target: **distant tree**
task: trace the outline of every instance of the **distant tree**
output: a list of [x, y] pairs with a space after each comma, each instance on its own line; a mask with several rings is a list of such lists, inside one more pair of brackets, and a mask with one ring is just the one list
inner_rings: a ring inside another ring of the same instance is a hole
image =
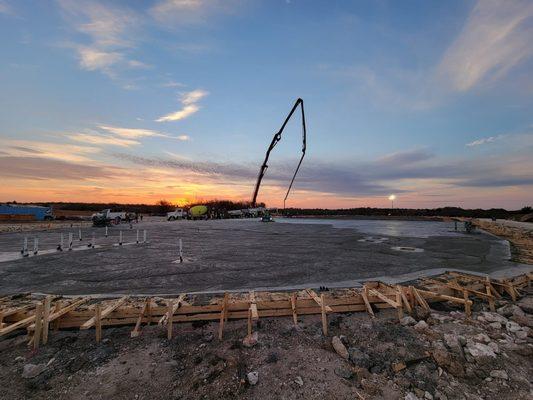
[[532, 210], [533, 210], [531, 206], [526, 206], [524, 207], [519, 211], [524, 214], [528, 214], [532, 212]]
[[174, 208], [174, 206], [169, 202], [165, 200], [160, 200], [157, 204], [157, 213], [163, 215], [173, 210]]

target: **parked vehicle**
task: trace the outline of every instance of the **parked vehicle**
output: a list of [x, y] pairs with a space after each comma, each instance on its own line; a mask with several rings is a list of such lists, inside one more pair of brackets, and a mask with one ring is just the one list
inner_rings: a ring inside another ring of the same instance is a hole
[[36, 220], [38, 221], [53, 220], [54, 218], [52, 207], [38, 206], [30, 205], [8, 204], [0, 205], [0, 220]]
[[112, 223], [119, 224], [123, 221], [128, 221], [132, 218], [125, 212], [114, 212], [109, 209], [105, 209], [98, 213], [93, 214], [91, 218], [94, 226], [104, 226], [109, 225]]
[[171, 212], [167, 213], [167, 220], [169, 221], [173, 221], [179, 219], [185, 219], [187, 216], [187, 212], [181, 208], [177, 208], [177, 209]]
[[204, 205], [196, 205], [198, 206], [191, 207], [189, 211], [189, 218], [194, 220], [195, 219], [207, 219], [208, 217], [208, 207]]

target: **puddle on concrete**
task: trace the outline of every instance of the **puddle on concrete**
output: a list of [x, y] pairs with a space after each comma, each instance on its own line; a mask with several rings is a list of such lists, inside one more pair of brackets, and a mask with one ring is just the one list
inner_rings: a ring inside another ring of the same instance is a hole
[[443, 236], [452, 237], [464, 234], [458, 231], [454, 231], [454, 222], [426, 221], [388, 220], [341, 220], [313, 218], [278, 218], [277, 221], [281, 223], [306, 224], [326, 224], [331, 225], [336, 228], [350, 228], [366, 234], [380, 236], [406, 237], [427, 238], [433, 236]]
[[394, 246], [390, 248], [393, 250], [410, 253], [419, 253], [424, 252], [424, 250], [420, 248], [411, 247], [407, 246]]
[[382, 237], [376, 237], [368, 236], [364, 238], [358, 240], [358, 242], [377, 243], [382, 243], [388, 240], [388, 238]]

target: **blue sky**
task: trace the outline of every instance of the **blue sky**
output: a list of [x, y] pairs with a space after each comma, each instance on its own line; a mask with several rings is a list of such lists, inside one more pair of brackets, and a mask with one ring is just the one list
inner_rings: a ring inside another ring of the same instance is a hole
[[[533, 5], [532, 1], [344, 1], [166, 0], [144, 1], [0, 1], [0, 139], [0, 177], [5, 183], [0, 201], [86, 200], [152, 202], [162, 199], [181, 202], [197, 198], [249, 199], [267, 145], [297, 98], [304, 98], [308, 128], [308, 151], [289, 204], [312, 207], [388, 206], [387, 194], [396, 193], [399, 207], [463, 206], [516, 208], [533, 203], [533, 95], [532, 65]], [[259, 198], [274, 206], [280, 205], [300, 150], [300, 120], [293, 119], [275, 151]]]

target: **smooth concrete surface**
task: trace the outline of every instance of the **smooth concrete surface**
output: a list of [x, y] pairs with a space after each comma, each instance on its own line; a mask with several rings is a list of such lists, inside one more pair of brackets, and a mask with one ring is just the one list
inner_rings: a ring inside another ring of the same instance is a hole
[[[451, 269], [482, 273], [529, 268], [509, 261], [509, 246], [507, 242], [482, 232], [471, 234], [455, 232], [453, 223], [426, 221], [280, 219], [272, 223], [263, 223], [257, 220], [167, 221], [155, 218], [146, 219], [141, 223], [110, 228], [108, 237], [104, 238], [104, 228], [86, 228], [82, 230], [82, 241], [78, 241], [78, 228], [0, 234], [0, 268], [0, 294], [19, 292], [35, 292], [65, 294], [168, 294], [232, 290], [315, 287], [319, 285], [334, 286], [356, 286], [357, 282], [378, 278], [395, 280]], [[38, 255], [22, 258], [19, 252], [26, 235], [31, 254], [34, 237], [38, 237], [41, 251]], [[60, 233], [64, 233], [64, 248], [70, 231], [74, 237], [74, 251], [55, 252]], [[147, 231], [147, 243], [136, 244], [136, 229]], [[183, 263], [179, 263], [179, 238], [183, 241]], [[398, 251], [393, 247], [422, 249], [422, 251]], [[96, 248], [87, 248], [94, 232]], [[123, 246], [118, 246], [119, 230], [123, 231]]]

